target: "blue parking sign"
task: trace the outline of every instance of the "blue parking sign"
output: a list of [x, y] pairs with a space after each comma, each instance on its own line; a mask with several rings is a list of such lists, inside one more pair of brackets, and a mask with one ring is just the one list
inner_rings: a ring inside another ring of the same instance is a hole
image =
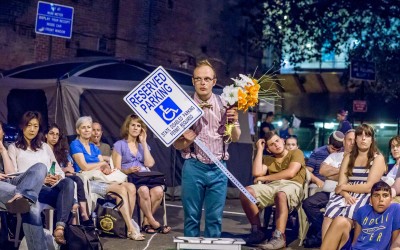
[[72, 34], [73, 18], [74, 9], [73, 7], [57, 4], [47, 2], [39, 1], [37, 8], [37, 14], [35, 28], [35, 32], [39, 34], [54, 36], [64, 38], [71, 38]]

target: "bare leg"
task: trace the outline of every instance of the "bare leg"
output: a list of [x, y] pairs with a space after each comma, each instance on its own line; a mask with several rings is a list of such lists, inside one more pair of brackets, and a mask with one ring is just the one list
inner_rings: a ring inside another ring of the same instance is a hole
[[136, 196], [136, 188], [134, 184], [126, 182], [122, 183], [122, 184], [125, 188], [127, 191], [127, 196], [129, 199], [129, 210], [133, 212], [131, 212], [131, 217], [133, 216], [134, 208], [135, 208]]
[[288, 207], [288, 203], [286, 195], [284, 192], [278, 192], [275, 197], [276, 213], [275, 211], [276, 219], [276, 230], [279, 230], [283, 235], [285, 232], [285, 230], [288, 218], [288, 211], [289, 213]]
[[324, 218], [322, 226], [322, 240], [324, 239], [327, 232], [333, 220], [331, 218], [325, 217]]
[[158, 186], [151, 189], [150, 188], [151, 205], [151, 209], [153, 215], [156, 212], [160, 205], [164, 194], [163, 188], [160, 186]]
[[336, 249], [341, 249], [346, 243], [349, 238], [350, 231], [352, 227], [352, 220], [348, 218], [341, 216], [334, 218], [328, 229], [324, 239], [323, 239], [321, 247], [321, 250]]
[[[117, 184], [110, 184], [107, 189], [107, 192], [114, 192], [120, 195], [125, 202], [124, 203], [120, 208], [119, 210], [127, 226], [127, 231], [129, 232], [133, 232], [138, 233], [140, 232], [136, 232], [136, 229], [135, 229], [131, 219], [132, 218], [132, 214], [130, 210], [129, 209], [129, 204], [125, 201], [128, 201], [127, 192], [127, 191], [124, 186]], [[117, 202], [120, 202], [120, 200], [117, 196]]]
[[149, 223], [153, 228], [157, 228], [159, 227], [159, 223], [154, 219], [152, 212], [151, 202], [150, 191], [147, 186], [141, 186], [138, 191], [138, 194], [140, 198], [140, 200], [139, 204], [142, 211], [145, 217], [143, 224], [146, 225], [145, 223]]
[[[158, 186], [151, 189], [150, 190], [151, 209], [153, 216], [154, 217], [155, 212], [156, 212], [160, 205], [164, 194], [163, 188], [160, 186]], [[148, 225], [147, 217], [144, 217], [143, 222], [144, 225]]]
[[[240, 196], [241, 204], [244, 211], [248, 219], [248, 220], [252, 226], [256, 226], [258, 230], [261, 229], [261, 222], [259, 216], [259, 209], [256, 205], [249, 201], [249, 199], [241, 193]], [[250, 187], [246, 187], [247, 191], [254, 197], [256, 197], [254, 190]]]

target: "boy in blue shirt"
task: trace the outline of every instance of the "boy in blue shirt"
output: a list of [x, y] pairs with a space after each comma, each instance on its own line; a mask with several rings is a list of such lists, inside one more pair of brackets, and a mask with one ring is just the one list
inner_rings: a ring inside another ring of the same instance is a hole
[[400, 230], [400, 204], [392, 203], [391, 187], [387, 183], [380, 181], [373, 185], [371, 190], [370, 203], [359, 209], [355, 214], [353, 219], [355, 224], [352, 250], [358, 250], [377, 249], [382, 250], [386, 249], [389, 250], [391, 243], [398, 237]]

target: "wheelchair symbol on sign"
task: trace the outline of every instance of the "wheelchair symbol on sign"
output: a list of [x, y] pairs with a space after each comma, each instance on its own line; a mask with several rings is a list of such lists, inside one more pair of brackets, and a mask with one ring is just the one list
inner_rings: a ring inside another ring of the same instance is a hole
[[177, 118], [182, 112], [182, 111], [178, 106], [171, 98], [167, 97], [159, 106], [155, 108], [155, 111], [158, 115], [167, 125], [169, 124]]
[[[163, 116], [164, 120], [169, 121], [171, 121], [175, 118], [176, 114], [180, 111], [177, 109], [168, 108], [168, 107], [164, 109], [163, 105], [160, 105], [159, 107], [163, 113]], [[169, 115], [170, 114], [172, 115]]]

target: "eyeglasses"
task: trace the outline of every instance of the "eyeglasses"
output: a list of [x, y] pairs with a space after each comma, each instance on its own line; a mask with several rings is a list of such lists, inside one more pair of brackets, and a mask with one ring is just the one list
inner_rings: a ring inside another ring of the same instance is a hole
[[193, 77], [193, 81], [196, 83], [201, 83], [204, 79], [204, 82], [209, 83], [210, 83], [216, 78], [204, 77], [206, 78], [197, 77]]

